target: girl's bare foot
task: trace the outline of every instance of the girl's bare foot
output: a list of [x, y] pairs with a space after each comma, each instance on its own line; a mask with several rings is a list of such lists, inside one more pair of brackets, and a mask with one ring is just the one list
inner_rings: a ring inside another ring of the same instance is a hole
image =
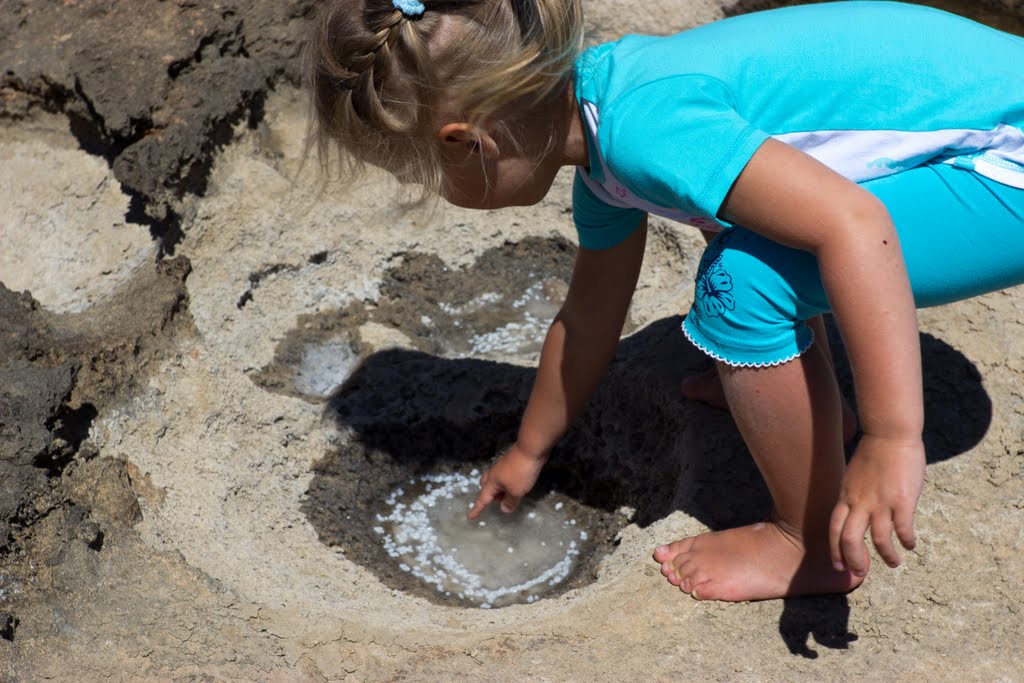
[[[687, 377], [682, 381], [681, 392], [685, 398], [702, 402], [720, 410], [729, 410], [721, 383], [716, 369], [712, 367], [704, 372]], [[844, 397], [842, 403], [843, 437], [844, 444], [849, 444], [855, 436], [858, 428], [858, 421], [854, 411]]]
[[799, 537], [783, 529], [779, 524], [770, 521], [720, 532], [710, 532], [682, 539], [654, 550], [654, 559], [662, 565], [662, 573], [670, 582], [696, 599], [732, 601], [761, 600], [810, 595], [846, 593], [859, 586], [864, 578], [853, 576], [849, 571], [837, 572], [832, 566], [827, 545], [824, 541], [818, 544], [820, 548], [808, 549]]

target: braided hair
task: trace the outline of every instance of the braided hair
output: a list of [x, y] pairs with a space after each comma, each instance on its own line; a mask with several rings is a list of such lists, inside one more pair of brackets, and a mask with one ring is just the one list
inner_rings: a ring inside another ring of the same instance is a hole
[[312, 102], [310, 142], [316, 147], [324, 175], [330, 175], [335, 154], [345, 175], [355, 174], [366, 163], [386, 169], [402, 181], [420, 184], [427, 193], [437, 192], [443, 181], [438, 147], [433, 137], [439, 110], [454, 111], [466, 121], [480, 123], [510, 107], [536, 106], [564, 90], [583, 44], [581, 0], [424, 0], [425, 12], [415, 16], [406, 15], [389, 0], [324, 0], [314, 21], [306, 52], [308, 86]]

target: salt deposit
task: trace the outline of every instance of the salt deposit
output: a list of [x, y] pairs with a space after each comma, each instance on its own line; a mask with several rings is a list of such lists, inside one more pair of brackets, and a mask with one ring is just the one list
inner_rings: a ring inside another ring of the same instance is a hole
[[511, 304], [516, 313], [517, 318], [492, 331], [474, 335], [469, 341], [471, 349], [470, 354], [476, 356], [485, 356], [498, 354], [519, 355], [530, 355], [539, 353], [547, 329], [558, 310], [560, 302], [551, 297], [552, 287], [548, 281], [538, 281]]
[[583, 542], [588, 538], [560, 503], [554, 504], [549, 500], [524, 500], [515, 514], [503, 514], [493, 504], [475, 521], [468, 521], [467, 514], [479, 490], [479, 471], [467, 475], [458, 473], [426, 476], [394, 491], [385, 501], [386, 511], [377, 515], [376, 533], [381, 536], [386, 552], [398, 561], [400, 568], [444, 594], [484, 608], [534, 602], [562, 582], [570, 575]]
[[294, 374], [294, 385], [296, 390], [303, 394], [318, 398], [326, 398], [348, 378], [358, 361], [358, 356], [344, 340], [333, 339], [323, 343], [307, 345], [303, 352], [301, 361]]

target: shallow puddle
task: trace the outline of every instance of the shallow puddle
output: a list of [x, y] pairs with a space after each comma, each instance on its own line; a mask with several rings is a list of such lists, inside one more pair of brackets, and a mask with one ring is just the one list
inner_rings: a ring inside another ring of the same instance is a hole
[[394, 331], [388, 343], [450, 359], [480, 359], [536, 363], [548, 328], [566, 297], [575, 249], [565, 241], [533, 238], [485, 251], [475, 264], [464, 269], [450, 269], [435, 254], [405, 253], [397, 266], [385, 273], [378, 302], [354, 302], [347, 307], [299, 317], [295, 327], [278, 343], [272, 363], [250, 375], [264, 389], [320, 403], [335, 393], [369, 354], [386, 349], [379, 338], [365, 338], [365, 328]]
[[473, 357], [490, 358], [513, 357], [538, 358], [548, 328], [564, 300], [567, 289], [566, 281], [554, 276], [545, 277], [528, 272], [526, 290], [504, 293], [488, 292], [462, 305], [440, 304], [440, 309], [449, 317], [452, 330], [441, 343], [447, 357]]
[[479, 471], [473, 470], [468, 475], [459, 473], [427, 475], [394, 490], [385, 502], [385, 512], [377, 514], [375, 532], [379, 535], [388, 555], [399, 563], [399, 568], [446, 596], [486, 608], [533, 602], [559, 586], [572, 573], [581, 550], [589, 539], [588, 533], [571, 513], [572, 508], [558, 496], [550, 494], [539, 500], [525, 499], [514, 513], [504, 514], [493, 503], [475, 521], [468, 520], [467, 513], [479, 491]]
[[[580, 481], [580, 458], [595, 456], [591, 447], [566, 448], [516, 514], [504, 515], [494, 506], [472, 525], [465, 516], [479, 489], [479, 472], [514, 441], [546, 331], [566, 296], [575, 248], [565, 240], [533, 238], [485, 251], [472, 265], [457, 270], [434, 254], [405, 253], [382, 278], [379, 299], [301, 318], [276, 348], [274, 362], [251, 376], [263, 388], [324, 403], [324, 417], [346, 432], [354, 430], [356, 438], [316, 463], [304, 510], [325, 544], [339, 547], [347, 557], [371, 569], [386, 584], [444, 605], [475, 608], [529, 603], [590, 584], [628, 517], [603, 479]], [[605, 441], [616, 428], [602, 419]]]

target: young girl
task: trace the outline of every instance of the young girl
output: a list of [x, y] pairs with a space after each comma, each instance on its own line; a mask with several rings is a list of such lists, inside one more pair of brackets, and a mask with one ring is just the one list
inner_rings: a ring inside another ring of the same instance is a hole
[[[511, 512], [534, 484], [546, 458], [598, 384], [613, 354], [640, 270], [649, 212], [720, 232], [703, 257], [684, 333], [715, 360], [728, 406], [773, 496], [774, 512], [764, 523], [682, 539], [653, 551], [667, 580], [698, 599], [742, 600], [849, 591], [861, 583], [868, 570], [867, 530], [880, 556], [892, 567], [900, 562], [892, 535], [908, 550], [916, 544], [912, 520], [924, 477], [922, 385], [915, 307], [939, 304], [1024, 282], [1024, 41], [950, 14], [913, 5], [874, 1], [800, 6], [731, 18], [668, 37], [632, 36], [584, 50], [579, 0], [333, 0], [325, 3], [310, 46], [315, 131], [324, 159], [335, 144], [351, 164], [374, 163], [463, 207], [491, 208], [538, 202], [564, 164], [577, 166], [573, 200], [580, 245], [567, 300], [549, 330], [516, 443], [485, 473], [471, 519], [492, 501]], [[841, 401], [823, 340], [816, 341], [808, 321], [831, 309], [841, 330], [853, 370], [862, 435], [848, 469], [843, 456]]]

